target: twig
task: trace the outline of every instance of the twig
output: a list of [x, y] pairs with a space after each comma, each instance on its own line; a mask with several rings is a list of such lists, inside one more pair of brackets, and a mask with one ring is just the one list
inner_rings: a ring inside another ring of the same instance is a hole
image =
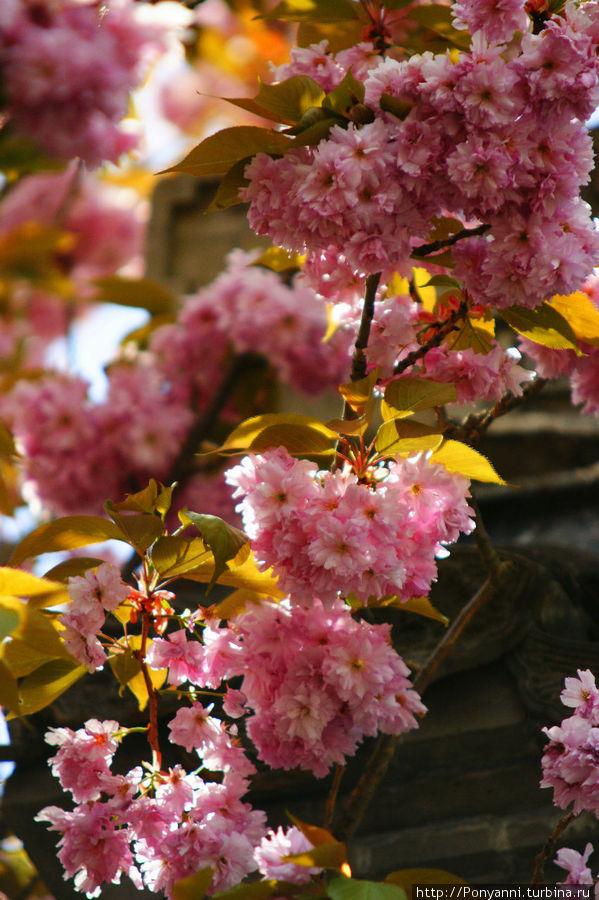
[[476, 520], [476, 526], [474, 532], [474, 537], [481, 559], [491, 578], [498, 579], [502, 563], [491, 541], [483, 521], [481, 511], [475, 495], [471, 494], [470, 502], [475, 512]]
[[[421, 245], [413, 249], [411, 256], [418, 259], [422, 258], [448, 247], [452, 246], [459, 241], [465, 238], [479, 236], [483, 235], [489, 231], [491, 226], [487, 224], [483, 224], [473, 228], [465, 228], [454, 234], [446, 238], [437, 240], [429, 243]], [[429, 261], [434, 262], [434, 260]]]
[[569, 825], [576, 817], [575, 812], [569, 812], [560, 820], [546, 842], [544, 846], [535, 859], [535, 867], [531, 882], [531, 885], [542, 883], [544, 876], [544, 872], [545, 866], [550, 856], [552, 856], [557, 842], [562, 834]]
[[[382, 735], [377, 741], [374, 751], [365, 766], [360, 780], [349, 796], [335, 831], [339, 840], [349, 841], [355, 833], [380, 783], [385, 775], [402, 735]], [[489, 576], [479, 590], [461, 610], [414, 679], [414, 687], [421, 695], [426, 690], [441, 664], [450, 652], [461, 634], [474, 615], [494, 596], [500, 584], [512, 567], [512, 563], [502, 562], [495, 574]]]
[[324, 829], [330, 829], [333, 821], [335, 806], [340, 786], [345, 770], [345, 766], [337, 765], [333, 778], [333, 781], [327, 797], [325, 809], [324, 824]]
[[382, 273], [376, 273], [367, 277], [365, 295], [360, 324], [354, 347], [350, 377], [351, 382], [365, 377], [367, 370], [367, 360], [365, 352], [369, 338], [371, 325], [374, 314], [376, 294]]
[[440, 345], [451, 332], [459, 320], [467, 315], [468, 308], [466, 303], [462, 302], [459, 306], [438, 329], [434, 335], [420, 347], [410, 353], [396, 364], [393, 371], [394, 376], [401, 374], [423, 357], [424, 357], [429, 350]]
[[493, 421], [521, 405], [529, 399], [539, 393], [547, 383], [546, 379], [537, 378], [525, 387], [519, 397], [508, 392], [489, 410], [476, 414], [472, 414], [461, 424], [449, 428], [446, 432], [446, 436], [472, 444], [476, 443], [482, 437]]

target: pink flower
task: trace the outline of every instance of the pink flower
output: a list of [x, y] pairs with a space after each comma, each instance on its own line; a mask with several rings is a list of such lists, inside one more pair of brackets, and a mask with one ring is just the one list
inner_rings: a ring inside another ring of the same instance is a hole
[[254, 851], [254, 856], [258, 869], [265, 879], [276, 879], [285, 881], [295, 884], [307, 884], [316, 875], [322, 872], [322, 868], [305, 866], [285, 861], [284, 857], [299, 854], [313, 849], [313, 845], [295, 825], [285, 829], [280, 827], [274, 832], [271, 828]]

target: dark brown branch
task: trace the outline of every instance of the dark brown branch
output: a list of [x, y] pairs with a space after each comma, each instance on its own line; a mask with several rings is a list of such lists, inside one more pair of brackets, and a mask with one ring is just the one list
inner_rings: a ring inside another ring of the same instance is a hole
[[[398, 745], [402, 735], [382, 735], [377, 741], [374, 751], [364, 768], [361, 778], [349, 797], [336, 828], [335, 833], [339, 840], [349, 841], [355, 833], [380, 783], [384, 777]], [[450, 652], [465, 628], [473, 617], [495, 594], [501, 583], [512, 567], [510, 563], [501, 563], [496, 575], [490, 575], [480, 589], [462, 609], [430, 655], [427, 661], [414, 678], [414, 686], [421, 695], [433, 679], [439, 667]]]
[[[490, 225], [483, 224], [474, 228], [465, 228], [446, 238], [437, 240], [414, 248], [411, 254], [412, 258], [421, 259], [451, 246], [463, 239], [483, 235], [490, 230]], [[434, 259], [429, 261], [434, 263]]]
[[543, 882], [545, 865], [549, 859], [553, 854], [556, 844], [562, 834], [569, 825], [576, 817], [575, 812], [568, 812], [558, 823], [543, 847], [535, 859], [535, 867], [531, 882], [531, 886]]
[[376, 294], [382, 273], [377, 273], [367, 277], [365, 295], [360, 324], [354, 347], [350, 377], [350, 381], [356, 381], [366, 376], [367, 368], [367, 359], [365, 353], [368, 343], [371, 325], [374, 314]]
[[332, 784], [327, 797], [325, 809], [324, 824], [324, 829], [330, 829], [334, 818], [335, 806], [340, 786], [345, 770], [345, 766], [337, 765], [334, 774]]
[[542, 378], [536, 378], [523, 389], [521, 396], [516, 396], [508, 392], [489, 410], [476, 414], [472, 414], [461, 424], [449, 428], [446, 432], [446, 436], [474, 445], [484, 434], [493, 421], [519, 406], [540, 392], [548, 381]]
[[468, 307], [466, 303], [462, 302], [458, 308], [451, 314], [445, 322], [438, 326], [434, 335], [420, 347], [410, 353], [394, 366], [393, 374], [397, 375], [401, 374], [425, 356], [429, 350], [440, 345], [455, 327], [458, 321], [466, 316]]

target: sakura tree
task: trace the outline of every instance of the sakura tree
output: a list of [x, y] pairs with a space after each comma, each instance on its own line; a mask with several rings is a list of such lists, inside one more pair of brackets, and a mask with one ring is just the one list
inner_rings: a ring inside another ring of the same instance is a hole
[[[402, 735], [416, 728], [427, 708], [421, 697], [470, 619], [504, 588], [513, 568], [491, 546], [471, 491], [471, 481], [506, 483], [474, 445], [491, 424], [558, 376], [569, 376], [573, 401], [591, 416], [599, 412], [599, 311], [595, 288], [599, 233], [580, 192], [593, 166], [592, 145], [584, 124], [599, 102], [599, 3], [458, 0], [453, 5], [371, 0], [284, 0], [265, 19], [300, 24], [289, 61], [275, 65], [255, 97], [228, 98], [232, 108], [261, 118], [210, 134], [170, 171], [221, 177], [212, 209], [246, 202], [251, 227], [274, 242], [266, 253], [233, 251], [215, 282], [181, 299], [140, 276], [141, 220], [87, 170], [118, 158], [136, 142], [124, 123], [129, 93], [172, 37], [164, 20], [140, 18], [146, 3], [11, 0], [0, 13], [0, 63], [6, 83], [0, 149], [8, 185], [0, 204], [0, 266], [6, 303], [1, 324], [8, 362], [1, 386], [3, 513], [28, 499], [45, 519], [21, 540], [0, 576], [2, 704], [13, 718], [39, 712], [84, 675], [108, 667], [148, 715], [143, 727], [91, 717], [79, 728], [50, 727], [51, 769], [72, 799], [72, 808], [44, 807], [37, 818], [59, 834], [59, 859], [78, 890], [93, 898], [123, 877], [170, 898], [403, 898], [414, 880], [408, 871], [391, 872], [383, 883], [352, 879], [347, 847]], [[580, 670], [561, 696], [575, 714], [547, 732], [541, 787], [554, 787], [557, 807], [572, 807], [537, 860], [536, 883], [560, 833], [582, 808], [597, 814], [597, 691], [592, 673]], [[105, 398], [93, 401], [79, 373], [48, 366], [47, 344], [102, 300], [142, 306], [153, 315], [146, 327], [129, 336], [109, 368]], [[244, 800], [257, 766], [334, 775], [323, 822], [270, 829], [265, 814]], [[461, 536], [473, 533], [487, 572], [486, 580], [450, 624], [428, 598], [439, 560]], [[449, 626], [425, 664], [412, 674], [373, 611], [390, 606]], [[328, 419], [276, 409], [280, 384], [312, 397], [330, 388], [339, 392], [341, 415]], [[336, 808], [345, 766], [365, 739], [380, 737], [343, 809]], [[118, 746], [140, 728], [148, 737], [148, 756], [127, 772], [111, 769]], [[556, 858], [571, 883], [588, 883], [590, 844], [583, 855], [563, 847]], [[165, 740], [192, 755], [195, 767], [163, 764]], [[177, 601], [181, 579], [206, 585], [191, 609]], [[120, 571], [112, 546], [83, 557], [81, 549], [109, 540], [128, 550]], [[226, 599], [210, 602], [214, 583], [233, 589]], [[48, 569], [36, 558], [58, 551], [64, 559]]]

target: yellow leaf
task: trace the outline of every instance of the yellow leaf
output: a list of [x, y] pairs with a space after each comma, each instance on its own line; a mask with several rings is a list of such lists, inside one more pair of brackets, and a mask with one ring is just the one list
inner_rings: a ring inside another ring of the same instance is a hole
[[60, 659], [56, 659], [41, 666], [23, 680], [19, 687], [19, 696], [18, 715], [28, 715], [43, 709], [55, 700], [87, 672], [86, 668], [71, 661]]
[[390, 382], [387, 386], [381, 406], [381, 413], [384, 421], [411, 415], [416, 412], [436, 407], [455, 401], [457, 397], [457, 391], [454, 384], [437, 382], [430, 379], [409, 376], [405, 376]]
[[413, 278], [416, 291], [422, 303], [423, 309], [427, 312], [434, 312], [437, 299], [436, 291], [434, 287], [427, 287], [425, 286], [429, 281], [431, 277], [430, 272], [426, 269], [422, 267], [413, 267]]
[[599, 312], [586, 293], [582, 292], [576, 292], [569, 295], [556, 295], [551, 298], [549, 305], [560, 313], [569, 324], [577, 337], [581, 340], [594, 346], [599, 346]]
[[173, 884], [172, 891], [173, 900], [203, 900], [210, 885], [213, 879], [214, 869], [207, 867], [202, 869], [198, 872], [177, 881]]
[[385, 298], [396, 296], [409, 296], [410, 291], [409, 286], [409, 280], [398, 273], [394, 272], [390, 279], [387, 281], [385, 293]]
[[253, 417], [241, 423], [215, 452], [226, 453], [238, 453], [248, 451], [260, 452], [272, 447], [285, 446], [289, 453], [300, 455], [315, 455], [332, 453], [338, 436], [320, 420], [310, 416], [295, 414], [266, 414]]
[[468, 478], [488, 483], [507, 484], [497, 473], [487, 458], [466, 444], [453, 440], [445, 440], [441, 447], [433, 452], [430, 462], [443, 465], [448, 471], [458, 473]]
[[367, 603], [369, 607], [388, 607], [388, 606], [416, 614], [440, 622], [446, 626], [449, 624], [449, 619], [433, 606], [429, 598], [425, 596], [413, 598], [405, 601], [396, 596], [381, 599], [376, 601]]
[[[279, 588], [271, 570], [259, 571], [252, 553], [249, 557], [242, 565], [226, 571], [219, 577], [219, 583], [233, 587], [253, 591], [261, 595], [270, 597], [274, 599], [281, 599], [286, 596]], [[181, 574], [184, 578], [204, 583], [209, 582], [212, 576], [213, 564], [211, 562]]]
[[375, 448], [380, 455], [390, 457], [394, 456], [409, 457], [417, 453], [438, 448], [443, 439], [443, 435], [437, 429], [418, 422], [395, 418], [383, 423], [380, 427], [375, 438]]
[[[146, 707], [149, 699], [145, 679], [141, 670], [126, 682], [126, 686], [129, 688], [136, 698], [140, 711]], [[150, 680], [154, 688], [158, 690], [162, 687], [165, 682], [168, 673], [168, 669], [156, 670], [148, 668], [148, 672]], [[141, 644], [141, 635], [130, 635], [127, 639], [128, 646], [130, 651], [140, 650]], [[124, 668], [119, 668], [117, 663], [117, 671], [124, 676]]]
[[222, 601], [211, 608], [212, 615], [222, 619], [230, 619], [245, 612], [249, 605], [258, 605], [262, 602], [263, 598], [259, 593], [246, 589], [237, 589]]
[[64, 591], [64, 586], [45, 578], [41, 578], [22, 570], [9, 567], [0, 566], [0, 595], [12, 595], [18, 597], [30, 597], [44, 595]]

